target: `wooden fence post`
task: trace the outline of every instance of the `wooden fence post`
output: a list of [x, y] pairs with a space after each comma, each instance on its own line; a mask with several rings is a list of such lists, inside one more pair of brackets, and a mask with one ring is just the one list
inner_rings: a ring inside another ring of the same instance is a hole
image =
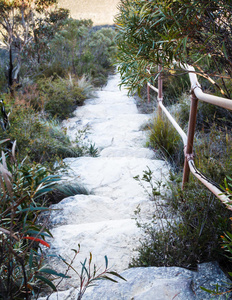
[[189, 180], [189, 176], [190, 170], [189, 165], [188, 163], [189, 159], [193, 159], [193, 144], [195, 131], [197, 112], [198, 100], [194, 93], [194, 91], [192, 91], [191, 96], [191, 105], [189, 118], [188, 131], [187, 140], [187, 144], [184, 150], [185, 157], [183, 173], [182, 188], [183, 190], [185, 183], [187, 183]]
[[149, 104], [150, 102], [150, 87], [148, 83], [147, 84], [147, 98]]
[[159, 76], [158, 77], [158, 114], [161, 116], [162, 111], [160, 107], [160, 101], [162, 104], [163, 98], [163, 83], [161, 71], [162, 71], [162, 67], [160, 64], [158, 67]]

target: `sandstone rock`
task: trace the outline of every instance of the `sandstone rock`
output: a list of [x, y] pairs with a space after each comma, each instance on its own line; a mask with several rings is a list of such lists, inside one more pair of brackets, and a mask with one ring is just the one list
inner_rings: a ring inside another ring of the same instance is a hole
[[[221, 270], [216, 262], [199, 264], [197, 272], [177, 267], [164, 267], [132, 268], [124, 271], [121, 274], [127, 281], [118, 280], [118, 283], [114, 283], [109, 281], [100, 281], [97, 286], [94, 287], [87, 290], [83, 297], [83, 300], [163, 300], [189, 300], [228, 299], [226, 295], [218, 296], [213, 296], [199, 288], [202, 286], [208, 289], [214, 289], [216, 284], [221, 284], [229, 281]], [[68, 290], [70, 291], [55, 293], [48, 300], [60, 300], [77, 299], [77, 290], [73, 289]], [[221, 291], [225, 291], [227, 289], [218, 289]], [[45, 300], [45, 298], [41, 298], [38, 300]]]

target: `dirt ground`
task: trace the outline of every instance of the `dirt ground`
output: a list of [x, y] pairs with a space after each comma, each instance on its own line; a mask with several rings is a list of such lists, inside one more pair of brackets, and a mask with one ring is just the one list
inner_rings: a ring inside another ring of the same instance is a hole
[[121, 0], [59, 0], [59, 7], [61, 7], [66, 8], [70, 10], [71, 17], [77, 19], [90, 19], [93, 21], [94, 25], [110, 25], [114, 24], [114, 17], [118, 12], [117, 7], [120, 1]]

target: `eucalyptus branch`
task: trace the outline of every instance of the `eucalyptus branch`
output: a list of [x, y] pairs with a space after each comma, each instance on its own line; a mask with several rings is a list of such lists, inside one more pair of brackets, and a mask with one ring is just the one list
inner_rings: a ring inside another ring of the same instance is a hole
[[226, 98], [230, 99], [230, 96], [215, 82], [209, 75], [205, 73], [199, 65], [195, 65], [197, 69], [198, 68], [201, 72], [202, 73], [196, 72], [196, 74], [206, 79], [213, 84], [216, 88], [220, 90], [221, 94], [225, 96]]

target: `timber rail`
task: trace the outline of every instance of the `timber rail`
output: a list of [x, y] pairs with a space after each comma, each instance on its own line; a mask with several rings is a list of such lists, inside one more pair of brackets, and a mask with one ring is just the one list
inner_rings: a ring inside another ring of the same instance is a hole
[[190, 80], [191, 86], [191, 104], [190, 109], [188, 129], [187, 135], [178, 124], [163, 104], [163, 93], [162, 70], [161, 66], [158, 67], [159, 72], [158, 81], [158, 88], [157, 88], [147, 81], [147, 93], [148, 101], [150, 101], [150, 88], [158, 94], [157, 101], [158, 99], [158, 112], [163, 111], [169, 120], [175, 128], [181, 137], [184, 145], [184, 152], [185, 158], [183, 172], [182, 189], [189, 180], [189, 176], [190, 172], [197, 178], [214, 194], [232, 211], [232, 200], [223, 193], [213, 182], [213, 180], [210, 180], [197, 169], [194, 162], [193, 147], [194, 138], [196, 122], [197, 118], [197, 112], [198, 100], [222, 107], [229, 110], [232, 110], [232, 99], [228, 99], [204, 93], [201, 88], [200, 84], [195, 73], [195, 69], [191, 66], [185, 65], [180, 66], [188, 72]]

